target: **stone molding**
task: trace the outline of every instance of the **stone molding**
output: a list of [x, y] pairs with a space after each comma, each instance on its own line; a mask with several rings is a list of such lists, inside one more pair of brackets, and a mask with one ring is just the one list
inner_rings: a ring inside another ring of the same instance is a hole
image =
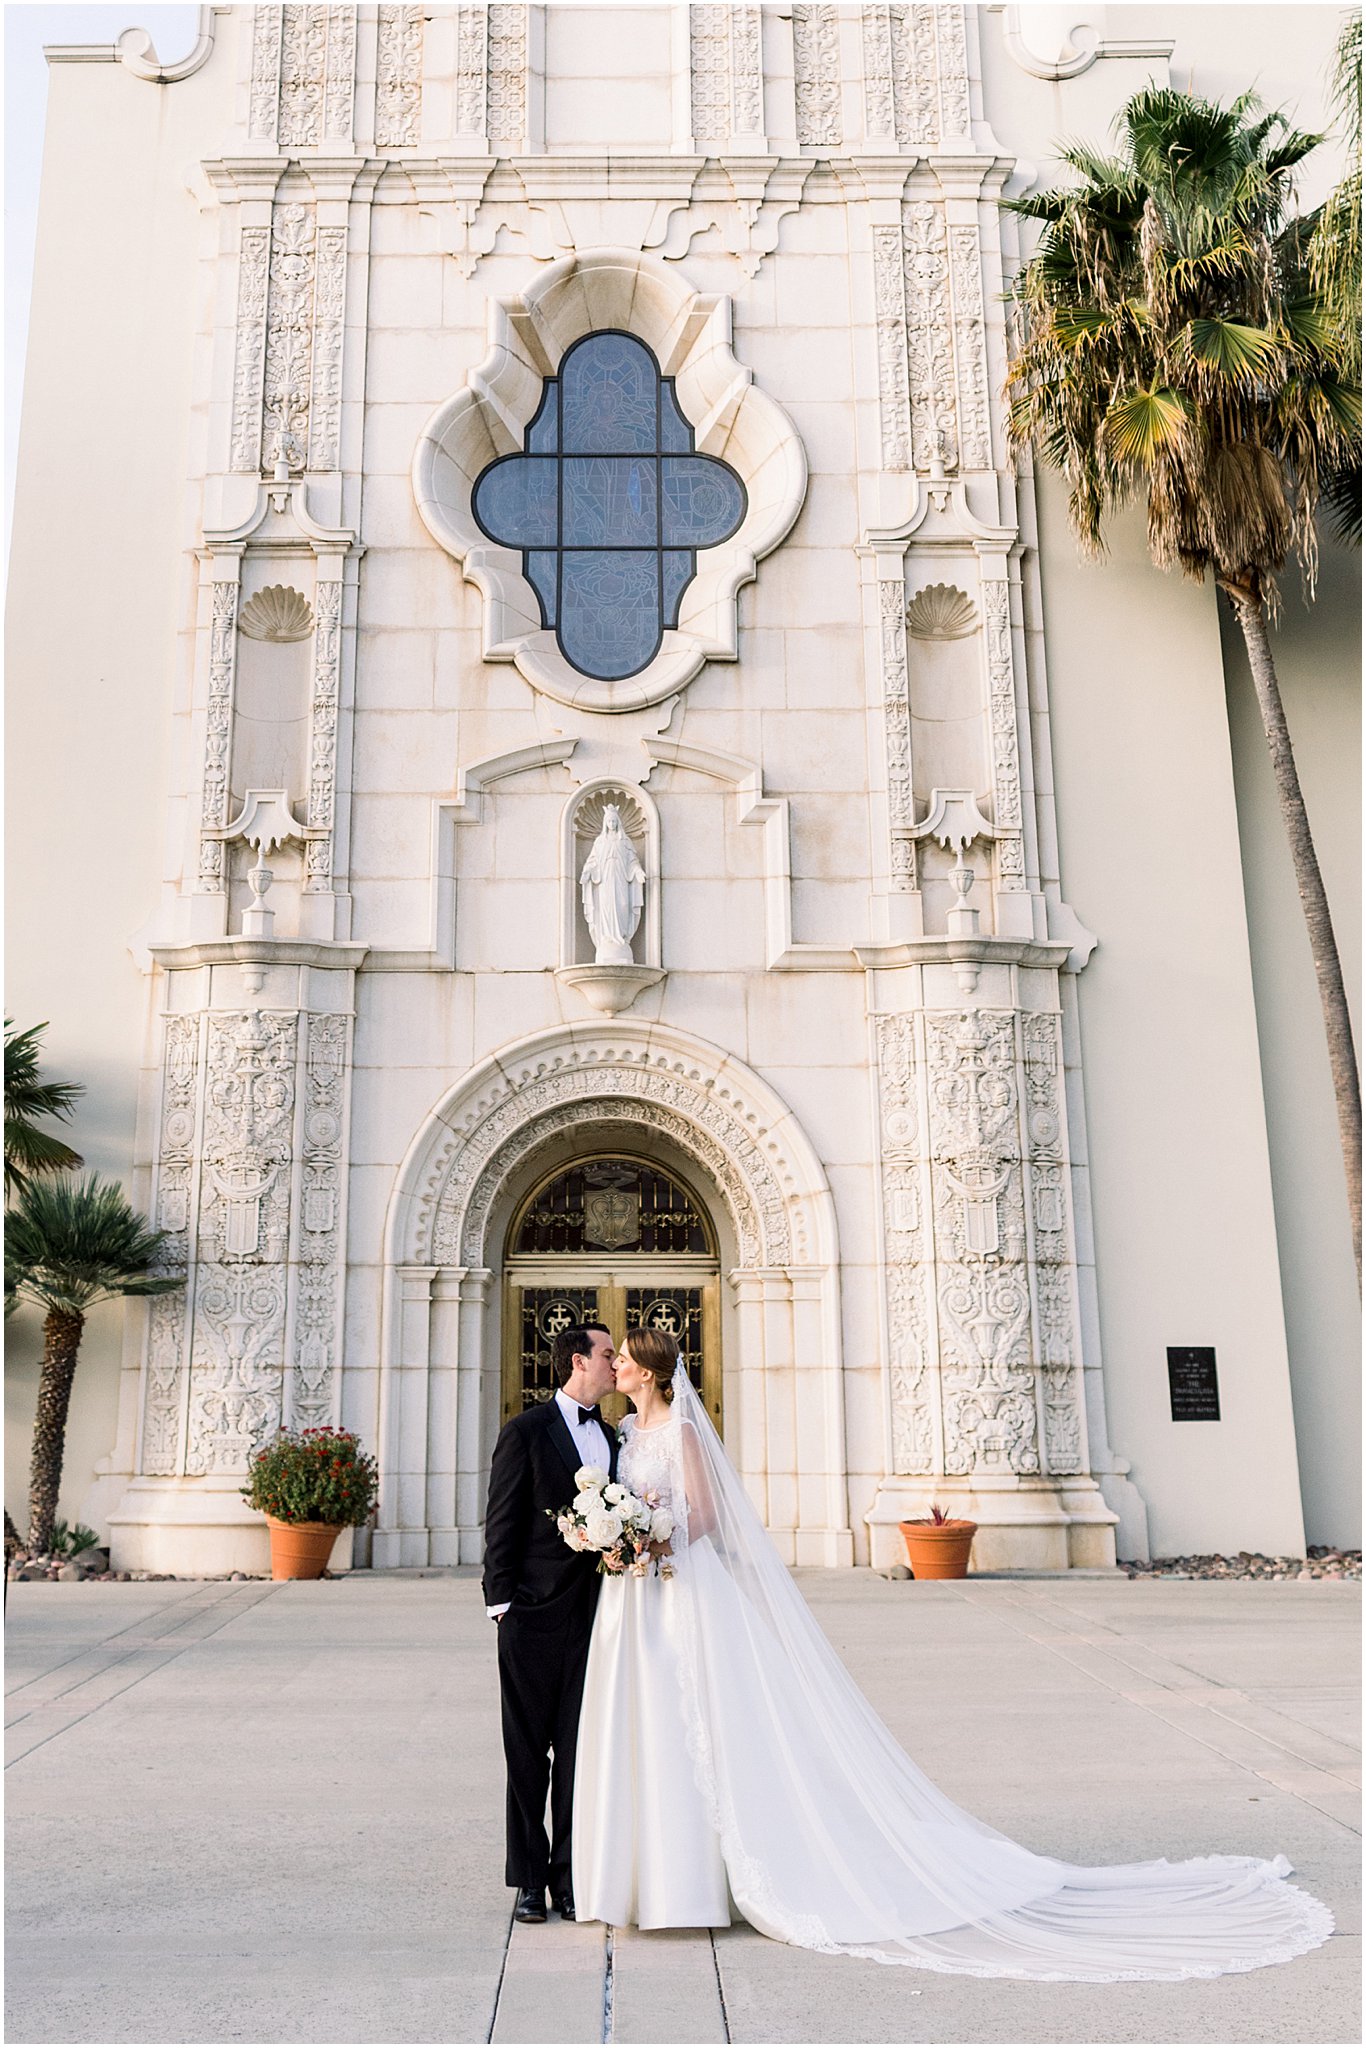
[[[565, 258], [538, 275], [520, 298], [490, 302], [490, 352], [462, 389], [438, 408], [419, 437], [412, 465], [413, 492], [423, 523], [484, 597], [483, 658], [513, 663], [534, 689], [558, 703], [592, 711], [630, 711], [660, 702], [687, 684], [707, 659], [737, 659], [737, 592], [791, 528], [804, 500], [807, 471], [802, 445], [787, 415], [757, 387], [730, 346], [730, 300], [693, 291], [659, 260], [618, 248]], [[748, 494], [747, 514], [733, 540], [702, 552], [675, 630], [666, 630], [660, 652], [641, 673], [620, 681], [600, 681], [581, 675], [561, 655], [553, 631], [541, 627], [534, 597], [522, 577], [520, 553], [488, 542], [474, 520], [470, 501], [479, 474], [494, 457], [517, 451], [540, 400], [543, 377], [554, 374], [569, 344], [603, 326], [622, 328], [653, 348], [663, 374], [676, 378], [679, 401], [695, 428], [698, 451], [725, 459], [743, 478]]]

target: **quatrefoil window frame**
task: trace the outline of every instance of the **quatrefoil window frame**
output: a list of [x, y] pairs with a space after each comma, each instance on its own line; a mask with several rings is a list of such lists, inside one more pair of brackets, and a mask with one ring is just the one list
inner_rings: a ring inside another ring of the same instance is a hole
[[[807, 472], [803, 446], [789, 417], [756, 384], [731, 347], [730, 298], [696, 292], [663, 262], [633, 251], [605, 250], [562, 259], [537, 276], [521, 297], [491, 302], [489, 353], [460, 390], [438, 408], [419, 437], [411, 469], [415, 501], [424, 525], [483, 595], [483, 658], [513, 663], [535, 690], [559, 703], [593, 711], [629, 711], [660, 702], [687, 684], [707, 660], [734, 661], [738, 655], [738, 590], [756, 575], [757, 563], [789, 533], [804, 500]], [[695, 451], [728, 463], [745, 488], [745, 514], [731, 538], [698, 552], [696, 573], [681, 598], [677, 627], [665, 628], [658, 652], [642, 670], [621, 679], [586, 676], [567, 659], [523, 574], [522, 550], [492, 542], [474, 517], [473, 494], [480, 477], [498, 458], [523, 452], [546, 386], [575, 342], [603, 330], [618, 330], [644, 343], [675, 390], [680, 410], [693, 429]]]

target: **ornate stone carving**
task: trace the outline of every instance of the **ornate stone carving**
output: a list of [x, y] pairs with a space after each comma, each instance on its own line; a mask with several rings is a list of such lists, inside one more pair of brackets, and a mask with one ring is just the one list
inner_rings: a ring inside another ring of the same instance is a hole
[[977, 225], [955, 225], [951, 231], [953, 327], [957, 375], [957, 394], [961, 467], [968, 470], [986, 470], [992, 467], [983, 295], [979, 235]]
[[281, 1418], [289, 1239], [289, 1170], [292, 1151], [297, 1015], [249, 1012], [210, 1017], [191, 1355], [189, 1430], [185, 1469], [192, 1474], [242, 1471], [254, 1446], [273, 1433]]
[[623, 1047], [618, 1051], [573, 1047], [557, 1058], [551, 1072], [532, 1067], [503, 1075], [458, 1120], [433, 1163], [423, 1201], [424, 1225], [418, 1263], [482, 1265], [487, 1216], [510, 1163], [524, 1157], [533, 1139], [581, 1122], [621, 1118], [670, 1132], [713, 1176], [733, 1207], [742, 1265], [803, 1263], [811, 1252], [796, 1187], [751, 1107], [725, 1085], [671, 1054]]
[[762, 136], [763, 124], [760, 8], [756, 6], [706, 4], [689, 7], [692, 129], [694, 141], [724, 143], [735, 137]]
[[201, 835], [199, 853], [199, 891], [220, 895], [225, 889], [224, 850], [221, 835], [228, 818], [230, 747], [235, 675], [237, 582], [225, 579], [212, 583], [208, 691], [201, 804]]
[[971, 122], [966, 39], [966, 8], [950, 0], [950, 4], [921, 5], [915, 8], [916, 15], [925, 19], [927, 40], [930, 32], [934, 34], [939, 96], [939, 140], [946, 141], [971, 136]]
[[306, 893], [326, 893], [332, 888], [332, 859], [339, 709], [342, 583], [334, 578], [320, 578], [315, 591], [315, 632], [312, 695], [310, 713], [310, 757], [308, 824], [312, 835], [306, 843]]
[[249, 135], [254, 140], [273, 141], [277, 138], [283, 18], [286, 10], [278, 5], [257, 5], [253, 10], [252, 68], [249, 104]]
[[288, 643], [306, 639], [312, 631], [313, 617], [311, 608], [301, 592], [289, 586], [276, 584], [265, 587], [243, 605], [238, 620], [238, 630], [247, 638], [274, 643]]
[[910, 374], [910, 405], [915, 467], [924, 472], [938, 459], [949, 469], [957, 467], [958, 447], [947, 234], [943, 206], [918, 199], [904, 206], [902, 235]]
[[1015, 678], [1008, 585], [1002, 578], [983, 583], [983, 606], [985, 614], [994, 816], [997, 833], [996, 851], [998, 883], [1004, 890], [1024, 888], [1024, 870], [1019, 748], [1015, 693]]
[[966, 637], [975, 631], [979, 623], [977, 611], [966, 594], [955, 586], [940, 583], [926, 586], [913, 597], [906, 609], [907, 630], [912, 638], [928, 641], [951, 641]]
[[293, 1324], [294, 1371], [290, 1407], [294, 1427], [312, 1427], [333, 1423], [336, 1413], [343, 1254], [343, 1142], [350, 1020], [340, 1015], [315, 1015], [308, 1019], [303, 1080], [302, 1162], [297, 1232], [298, 1258]]
[[356, 9], [353, 4], [327, 7], [327, 45], [324, 78], [323, 121], [323, 139], [331, 141], [350, 141], [353, 132], [356, 60]]
[[[254, 472], [260, 469], [261, 433], [271, 231], [263, 225], [241, 229], [234, 370], [231, 462], [233, 470]], [[273, 11], [261, 7], [257, 14]]]
[[1019, 1126], [1015, 1012], [975, 1012], [926, 1016], [930, 1153], [936, 1251], [944, 1470], [952, 1475], [992, 1469], [1028, 1475], [1040, 1469]]
[[[188, 1272], [199, 1102], [200, 1054], [200, 1020], [195, 1016], [173, 1016], [167, 1020], [162, 1079], [162, 1099], [154, 1213], [156, 1226], [166, 1234], [156, 1265], [157, 1272], [184, 1278]], [[155, 1474], [173, 1474], [178, 1466], [181, 1412], [185, 1374], [186, 1297], [184, 1288], [151, 1300], [143, 1412], [141, 1470]]]
[[335, 470], [339, 465], [340, 413], [347, 257], [347, 228], [341, 224], [317, 229], [312, 348], [312, 373], [308, 441], [310, 469], [316, 471]]
[[485, 136], [487, 125], [488, 43], [488, 10], [483, 4], [458, 6], [456, 10], [456, 113], [457, 133], [463, 137]]
[[1025, 1125], [1031, 1199], [1031, 1232], [1039, 1353], [1043, 1370], [1043, 1401], [1046, 1466], [1054, 1474], [1076, 1473], [1085, 1469], [1079, 1336], [1062, 1097], [1061, 1019], [1052, 1014], [1028, 1015], [1024, 1029]]
[[487, 132], [491, 151], [496, 144], [519, 144], [525, 139], [527, 123], [527, 8], [520, 4], [491, 4], [487, 11]]
[[[375, 137], [377, 148], [411, 148], [418, 140], [421, 99], [424, 8], [418, 5], [379, 5], [378, 15]], [[474, 10], [460, 9], [461, 14]]]
[[895, 142], [897, 138], [896, 100], [893, 76], [892, 32], [892, 8], [872, 0], [862, 8], [862, 28], [865, 132], [869, 142]]
[[900, 1474], [926, 1473], [934, 1468], [935, 1423], [925, 1291], [928, 1272], [924, 1234], [923, 1170], [914, 1015], [903, 1014], [876, 1019], [877, 1079], [880, 1124], [881, 1180], [893, 1458], [893, 1469]]
[[304, 467], [308, 448], [312, 383], [313, 307], [318, 233], [313, 208], [295, 201], [275, 206], [272, 222], [268, 314], [265, 357], [262, 452], [263, 467], [270, 470], [283, 457], [293, 469]]
[[905, 266], [902, 235], [896, 227], [883, 225], [872, 228], [877, 332], [880, 418], [883, 468], [902, 472], [912, 468]]
[[841, 86], [838, 9], [831, 4], [793, 6], [793, 22], [797, 137], [800, 144], [817, 147], [838, 147], [842, 141]]
[[866, 139], [902, 147], [932, 147], [970, 135], [965, 12], [961, 4], [868, 4], [862, 9]]
[[900, 576], [879, 582], [880, 636], [889, 819], [891, 835], [891, 887], [898, 892], [914, 890], [918, 887], [911, 753], [911, 737], [905, 623], [905, 590]]

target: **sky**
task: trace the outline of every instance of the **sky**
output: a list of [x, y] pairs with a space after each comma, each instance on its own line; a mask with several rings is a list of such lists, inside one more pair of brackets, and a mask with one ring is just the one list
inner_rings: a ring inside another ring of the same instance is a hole
[[48, 68], [42, 54], [43, 44], [115, 43], [123, 30], [137, 25], [150, 31], [158, 57], [170, 62], [188, 53], [197, 38], [197, 5], [144, 5], [138, 0], [118, 0], [112, 5], [4, 5], [4, 304], [4, 520], [7, 551], [11, 515], [45, 119]]

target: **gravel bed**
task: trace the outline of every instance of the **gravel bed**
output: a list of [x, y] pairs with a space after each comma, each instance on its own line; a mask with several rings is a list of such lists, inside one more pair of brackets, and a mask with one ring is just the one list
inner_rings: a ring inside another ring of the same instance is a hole
[[1362, 1572], [1362, 1551], [1309, 1545], [1307, 1557], [1267, 1555], [1242, 1551], [1233, 1555], [1198, 1555], [1156, 1558], [1146, 1562], [1120, 1560], [1120, 1568], [1131, 1578], [1318, 1580], [1360, 1580]]

